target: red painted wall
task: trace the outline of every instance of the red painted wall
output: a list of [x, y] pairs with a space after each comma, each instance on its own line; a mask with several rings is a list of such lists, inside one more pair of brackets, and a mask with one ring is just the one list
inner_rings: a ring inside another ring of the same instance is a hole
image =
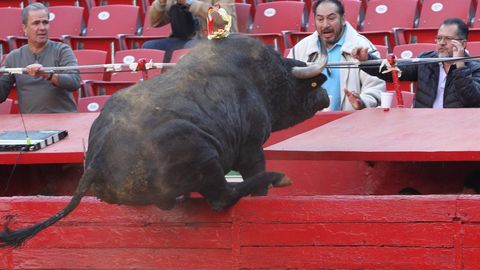
[[[0, 249], [0, 269], [178, 269], [300, 269], [337, 268], [356, 269], [372, 268], [381, 269], [480, 269], [480, 199], [476, 196], [451, 196], [281, 196], [245, 198], [230, 210], [224, 213], [216, 213], [207, 208], [203, 200], [196, 199], [168, 211], [162, 211], [153, 206], [137, 207], [107, 205], [88, 196], [70, 216], [42, 232], [19, 249]], [[22, 227], [46, 218], [66, 205], [69, 197], [18, 197], [0, 199], [0, 215], [15, 214], [14, 227]]]

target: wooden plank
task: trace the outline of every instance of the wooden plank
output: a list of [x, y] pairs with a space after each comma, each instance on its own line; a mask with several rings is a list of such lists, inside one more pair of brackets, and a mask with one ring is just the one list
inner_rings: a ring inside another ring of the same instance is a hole
[[[441, 110], [419, 109], [391, 109], [387, 112], [374, 108], [359, 111], [309, 131], [266, 148], [265, 152], [268, 159], [339, 160], [410, 161], [480, 161], [480, 146], [475, 139], [480, 129], [480, 124], [477, 120], [476, 109]], [[362, 127], [353, 130], [352, 127]]]
[[[128, 224], [140, 224], [173, 223], [177, 222], [184, 223], [201, 223], [224, 222], [231, 222], [232, 218], [229, 211], [220, 213], [212, 211], [203, 199], [193, 199], [178, 205], [174, 209], [167, 211], [163, 211], [155, 206], [139, 206], [111, 205], [106, 203], [102, 203], [94, 197], [84, 197], [78, 207], [67, 217], [59, 222], [80, 223], [97, 223]], [[0, 198], [0, 202], [9, 200], [12, 206], [11, 214], [15, 214], [15, 223], [21, 227], [20, 223], [28, 223], [40, 221], [50, 217], [66, 206], [71, 197], [57, 197], [40, 196], [36, 197], [24, 197]]]
[[47, 249], [56, 248], [63, 248], [80, 249], [85, 248], [86, 244], [90, 248], [109, 249], [107, 248], [118, 249], [122, 248], [131, 249], [139, 248], [162, 249], [184, 248], [203, 249], [231, 249], [232, 245], [231, 228], [231, 224], [218, 223], [196, 224], [180, 223], [182, 224], [144, 224], [140, 223], [135, 226], [124, 226], [112, 223], [112, 224], [85, 225], [72, 223], [55, 225], [46, 229], [25, 244], [24, 248], [29, 249], [43, 248]]
[[480, 248], [465, 248], [463, 251], [463, 263], [462, 270], [476, 270], [480, 269]]
[[415, 248], [393, 247], [327, 247], [305, 246], [300, 247], [290, 246], [284, 247], [252, 247], [242, 248], [241, 257], [240, 268], [253, 269], [361, 269], [455, 269], [453, 249], [447, 248]]
[[464, 222], [480, 222], [480, 204], [478, 204], [478, 200], [477, 196], [473, 195], [463, 195], [459, 197], [458, 204], [458, 214]]
[[274, 132], [271, 135], [267, 141], [263, 146], [266, 147], [305, 132], [340, 118], [355, 112], [353, 111], [339, 111], [335, 112], [318, 112], [311, 118], [290, 128]]
[[13, 259], [15, 263], [15, 269], [119, 269], [228, 269], [233, 269], [231, 263], [232, 259], [230, 250], [218, 249], [139, 249], [132, 248], [128, 249], [97, 249], [86, 247], [82, 249], [17, 249], [13, 251]]
[[366, 223], [319, 223], [307, 224], [303, 223], [299, 224], [270, 223], [266, 224], [248, 223], [242, 225], [240, 233], [241, 246], [354, 246], [360, 247], [365, 246], [411, 247], [422, 247], [429, 248], [433, 247], [446, 248], [453, 248], [454, 244], [455, 226], [451, 223]]
[[456, 213], [456, 196], [452, 195], [434, 196], [436, 195], [412, 196], [396, 195], [398, 196], [292, 196], [288, 197], [278, 196], [251, 198], [243, 198], [234, 209], [234, 215], [243, 222], [253, 222], [257, 223], [268, 222], [290, 223], [295, 222], [368, 222], [418, 222], [450, 222]]

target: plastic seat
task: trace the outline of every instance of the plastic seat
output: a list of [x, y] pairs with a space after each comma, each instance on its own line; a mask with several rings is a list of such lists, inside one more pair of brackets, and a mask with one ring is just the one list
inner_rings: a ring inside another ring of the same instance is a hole
[[414, 28], [415, 16], [418, 9], [418, 0], [404, 0], [400, 1], [396, 0], [370, 0], [368, 4], [362, 27], [362, 34], [372, 39], [373, 44], [381, 44], [378, 42], [384, 41], [384, 45], [388, 46], [390, 50], [397, 44], [394, 33], [394, 28]]
[[419, 54], [423, 52], [432, 51], [436, 50], [436, 44], [430, 43], [415, 43], [413, 44], [406, 44], [398, 45], [393, 49], [393, 53], [397, 58], [404, 59], [414, 58], [418, 56]]
[[190, 48], [186, 48], [182, 49], [175, 50], [172, 52], [172, 56], [170, 62], [171, 63], [177, 63], [180, 59], [182, 57], [187, 54], [190, 50]]
[[34, 2], [38, 2], [42, 3], [48, 7], [49, 7], [49, 9], [55, 6], [74, 6], [83, 7], [83, 21], [87, 22], [89, 14], [89, 10], [95, 5], [92, 0], [31, 0], [32, 4]]
[[282, 32], [287, 30], [301, 32], [303, 23], [305, 6], [304, 2], [286, 1], [278, 1], [276, 2], [272, 2], [257, 4], [256, 11], [253, 21], [252, 30], [248, 35], [258, 39], [267, 44], [272, 46], [277, 51], [282, 52], [285, 48]]
[[456, 1], [444, 0], [424, 0], [419, 19], [418, 28], [403, 29], [402, 32], [406, 43], [427, 43], [434, 42], [434, 39], [438, 32], [438, 28], [445, 19], [454, 17], [462, 19], [468, 24], [470, 23], [470, 10], [473, 10], [473, 5], [471, 0], [460, 0]]
[[12, 110], [13, 102], [13, 100], [9, 98], [7, 98], [4, 102], [0, 103], [0, 114], [10, 114]]
[[451, 18], [455, 17], [464, 20], [468, 25], [470, 20], [470, 10], [472, 7], [472, 0], [454, 0], [456, 1], [448, 0], [423, 0], [421, 12], [419, 18], [418, 28], [423, 28], [427, 27], [438, 28], [443, 21], [447, 18]]
[[480, 41], [475, 41], [477, 42], [468, 42], [467, 45], [466, 50], [467, 50], [469, 55], [473, 56], [477, 56], [480, 55]]
[[93, 2], [93, 6], [114, 5], [128, 5], [137, 6], [139, 9], [139, 15], [142, 22], [144, 18], [146, 13], [147, 7], [149, 7], [151, 4], [144, 3], [146, 2], [142, 0], [90, 0]]
[[3, 0], [1, 1], [0, 2], [0, 7], [21, 8], [26, 7], [29, 3], [29, 1], [27, 0]]
[[250, 30], [249, 29], [252, 19], [251, 10], [251, 4], [245, 3], [235, 3], [235, 7], [237, 18], [237, 23], [239, 32], [246, 33]]
[[141, 35], [124, 35], [121, 37], [123, 45], [125, 49], [133, 49], [142, 48], [143, 43], [149, 40], [156, 39], [166, 38], [170, 36], [171, 32], [171, 25], [167, 24], [160, 27], [152, 27], [148, 16], [145, 16], [143, 22], [143, 26]]
[[7, 8], [3, 7], [5, 8], [0, 8], [0, 48], [2, 53], [8, 53], [11, 48], [8, 41], [7, 36], [23, 36], [24, 32], [22, 27], [21, 16], [21, 8]]
[[381, 58], [386, 58], [388, 54], [388, 47], [383, 45], [375, 45], [376, 48], [379, 53]]
[[[73, 51], [77, 59], [78, 65], [90, 65], [107, 64], [107, 52], [99, 50], [91, 50], [85, 49], [83, 50], [75, 50]], [[86, 90], [85, 83], [87, 81], [100, 81], [108, 79], [110, 74], [104, 72], [105, 68], [96, 68], [94, 69], [86, 69], [79, 71], [82, 73], [80, 74], [82, 81], [81, 88], [80, 88], [77, 96], [80, 98], [85, 97], [89, 95], [88, 90]]]
[[[110, 95], [121, 89], [122, 89], [143, 80], [143, 72], [133, 72], [127, 67], [123, 67], [121, 72], [112, 73], [109, 81], [85, 81], [85, 90], [88, 96], [104, 94]], [[144, 58], [148, 61], [151, 60], [156, 63], [163, 63], [165, 52], [160, 50], [146, 49], [133, 49], [131, 50], [124, 50], [116, 52], [115, 57], [115, 63], [128, 64], [138, 62], [139, 59]], [[152, 69], [152, 70], [147, 71], [148, 79], [158, 75], [163, 71], [160, 69]]]
[[110, 95], [100, 95], [98, 96], [94, 96], [79, 98], [77, 108], [78, 108], [78, 112], [99, 112], [103, 107], [105, 103], [110, 97]]
[[[115, 63], [119, 63], [128, 64], [138, 62], [138, 60], [143, 58], [147, 60], [147, 62], [151, 60], [155, 63], [163, 63], [165, 54], [165, 51], [152, 49], [133, 49], [129, 50], [124, 50], [116, 52], [115, 57]], [[137, 82], [143, 79], [142, 72], [118, 72], [111, 75], [110, 81], [128, 81]], [[148, 78], [156, 76], [160, 74], [162, 70], [160, 69], [152, 69], [148, 71]], [[123, 70], [130, 71], [126, 66]]]
[[108, 51], [110, 58], [117, 51], [121, 49], [119, 35], [127, 34], [128, 35], [132, 35], [136, 33], [139, 16], [139, 7], [128, 5], [108, 5], [94, 7], [90, 10], [89, 19], [87, 23], [87, 27], [86, 36], [68, 36], [65, 40], [70, 44], [73, 49], [94, 49]]
[[[90, 65], [107, 64], [107, 51], [97, 50], [83, 49], [85, 50], [75, 50], [73, 51], [77, 59], [78, 65]], [[84, 70], [82, 71], [86, 73], [83, 73], [80, 74], [82, 80], [101, 80], [108, 79], [104, 75], [104, 68], [100, 68], [96, 69], [92, 69]]]

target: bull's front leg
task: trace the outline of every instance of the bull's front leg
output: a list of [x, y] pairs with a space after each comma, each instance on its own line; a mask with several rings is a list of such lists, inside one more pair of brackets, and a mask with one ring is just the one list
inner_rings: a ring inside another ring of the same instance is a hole
[[243, 149], [241, 156], [238, 163], [238, 169], [243, 179], [244, 183], [250, 183], [251, 186], [257, 184], [256, 188], [250, 193], [253, 196], [262, 196], [268, 194], [268, 189], [272, 187], [282, 187], [290, 185], [292, 182], [285, 174], [277, 172], [266, 172], [265, 167], [265, 159], [262, 147], [256, 149], [252, 148]]

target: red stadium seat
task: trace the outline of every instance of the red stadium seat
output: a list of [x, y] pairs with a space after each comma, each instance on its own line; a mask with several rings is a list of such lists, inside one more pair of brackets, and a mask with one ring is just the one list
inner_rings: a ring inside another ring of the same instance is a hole
[[[123, 50], [116, 52], [115, 57], [115, 63], [119, 63], [128, 64], [138, 62], [138, 60], [144, 58], [148, 61], [152, 60], [155, 63], [163, 63], [165, 54], [165, 51], [152, 49], [131, 49], [129, 50]], [[124, 72], [112, 73], [110, 81], [130, 81], [137, 82], [142, 80], [142, 72], [129, 72], [130, 70], [127, 68], [123, 68], [128, 72]], [[162, 70], [160, 69], [152, 69], [148, 71], [148, 78], [156, 76], [160, 74]]]
[[144, 16], [142, 32], [141, 36], [137, 35], [125, 35], [121, 37], [123, 45], [125, 49], [133, 49], [142, 48], [143, 43], [149, 40], [156, 39], [166, 38], [170, 36], [171, 32], [171, 25], [169, 24], [159, 27], [152, 27], [149, 20], [148, 16]]
[[388, 54], [388, 48], [387, 46], [379, 45], [375, 45], [376, 48], [379, 53], [381, 58], [386, 58]]
[[112, 5], [130, 5], [139, 7], [139, 15], [141, 20], [143, 20], [145, 16], [147, 7], [148, 7], [152, 4], [147, 4], [145, 1], [141, 0], [90, 0], [93, 2], [93, 6]]
[[182, 57], [187, 54], [190, 50], [190, 48], [186, 48], [182, 49], [175, 50], [172, 52], [172, 56], [170, 62], [171, 63], [177, 63], [180, 59]]
[[[107, 64], [107, 51], [83, 49], [85, 50], [75, 50], [73, 51], [77, 59], [78, 65], [92, 65]], [[93, 69], [88, 69], [80, 70], [81, 74], [80, 74], [82, 81], [82, 85], [78, 95], [79, 99], [80, 98], [88, 96], [88, 92], [85, 88], [85, 81], [96, 81], [105, 80], [109, 79], [109, 73], [105, 73], [103, 68], [97, 68]]]
[[9, 36], [23, 36], [24, 32], [22, 27], [21, 16], [21, 8], [0, 8], [0, 48], [2, 53], [7, 53], [10, 51], [11, 47], [7, 38]]
[[110, 95], [102, 95], [98, 96], [94, 96], [79, 98], [78, 103], [78, 112], [99, 112], [103, 107], [105, 103], [110, 97]]
[[418, 0], [404, 0], [400, 1], [396, 0], [369, 0], [362, 28], [362, 31], [392, 31], [392, 28], [398, 27], [407, 28], [414, 27], [414, 21], [418, 6]]
[[420, 53], [430, 51], [434, 51], [436, 48], [436, 44], [432, 43], [416, 43], [412, 44], [406, 44], [398, 45], [393, 49], [393, 53], [397, 58], [402, 59], [406, 59], [413, 58], [417, 57]]
[[134, 85], [136, 82], [127, 82], [123, 81], [115, 82], [93, 81], [85, 81], [85, 88], [87, 91], [88, 96], [108, 95], [112, 95], [117, 92], [121, 90], [130, 86]]
[[[85, 81], [85, 88], [88, 95], [100, 95], [103, 91], [107, 96], [112, 94], [120, 89], [124, 88], [143, 80], [143, 74], [141, 71], [137, 72], [133, 72], [127, 67], [123, 67], [122, 71], [113, 73], [111, 75], [110, 81]], [[151, 60], [156, 63], [163, 63], [165, 52], [160, 50], [146, 49], [132, 49], [130, 50], [124, 50], [116, 52], [115, 57], [115, 63], [128, 64], [138, 62], [139, 59], [144, 58], [148, 61]], [[153, 69], [148, 71], [148, 78], [156, 76], [160, 74], [162, 70], [160, 69]]]
[[237, 23], [239, 32], [246, 33], [249, 31], [249, 27], [251, 23], [252, 19], [251, 12], [251, 4], [245, 3], [235, 3], [235, 7], [237, 18]]
[[27, 0], [3, 0], [1, 1], [0, 2], [0, 7], [15, 8], [21, 8], [26, 7], [29, 3], [29, 1]]
[[109, 51], [109, 57], [114, 54], [114, 52], [121, 49], [119, 35], [131, 35], [136, 34], [139, 16], [139, 8], [131, 5], [108, 5], [106, 6], [101, 6], [93, 7], [90, 12], [89, 19], [87, 23], [87, 29], [86, 36], [68, 36], [65, 40], [70, 44], [73, 49], [94, 49]]
[[362, 34], [377, 41], [371, 41], [375, 44], [379, 44], [383, 38], [384, 44], [385, 45], [392, 49], [396, 44], [393, 28], [410, 28], [414, 27], [415, 16], [418, 9], [418, 0], [404, 0], [400, 1], [396, 0], [370, 0], [368, 4], [362, 27]]
[[288, 1], [278, 1], [274, 2], [270, 2], [257, 5], [252, 27], [252, 31], [249, 35], [260, 40], [265, 43], [271, 46], [279, 52], [283, 52], [285, 46], [282, 32], [287, 30], [296, 31], [302, 31], [302, 27], [303, 23], [305, 6], [304, 2]]
[[469, 25], [470, 19], [470, 10], [473, 6], [472, 5], [472, 0], [457, 0], [453, 1], [449, 0], [423, 0], [421, 12], [419, 18], [418, 28], [433, 27], [438, 28], [444, 19], [454, 17], [462, 19]]
[[[82, 50], [75, 50], [73, 51], [77, 59], [78, 65], [91, 65], [104, 64], [108, 63], [107, 55], [107, 51], [98, 50], [84, 49]], [[104, 76], [104, 68], [100, 68], [96, 69], [92, 69], [84, 70], [80, 71], [86, 73], [80, 74], [82, 80], [102, 80], [106, 79]]]
[[438, 30], [438, 28], [443, 21], [447, 18], [456, 17], [464, 20], [468, 25], [470, 22], [470, 10], [473, 10], [472, 0], [460, 0], [456, 1], [444, 0], [424, 0], [418, 22], [418, 28], [407, 28], [400, 31], [406, 43], [429, 43], [433, 42]]
[[10, 114], [12, 110], [13, 102], [13, 100], [8, 98], [4, 101], [5, 102], [0, 103], [0, 114]]
[[362, 2], [359, 0], [345, 0], [341, 1], [343, 2], [345, 10], [345, 19], [356, 29], [360, 28], [359, 27], [360, 17], [362, 6]]
[[468, 42], [467, 45], [466, 50], [467, 50], [469, 55], [474, 56], [479, 56], [480, 54], [480, 41], [475, 41], [477, 42]]
[[86, 22], [88, 19], [89, 14], [89, 10], [95, 5], [92, 0], [31, 0], [31, 2], [40, 2], [50, 8], [56, 6], [76, 6], [83, 7], [83, 20]]

